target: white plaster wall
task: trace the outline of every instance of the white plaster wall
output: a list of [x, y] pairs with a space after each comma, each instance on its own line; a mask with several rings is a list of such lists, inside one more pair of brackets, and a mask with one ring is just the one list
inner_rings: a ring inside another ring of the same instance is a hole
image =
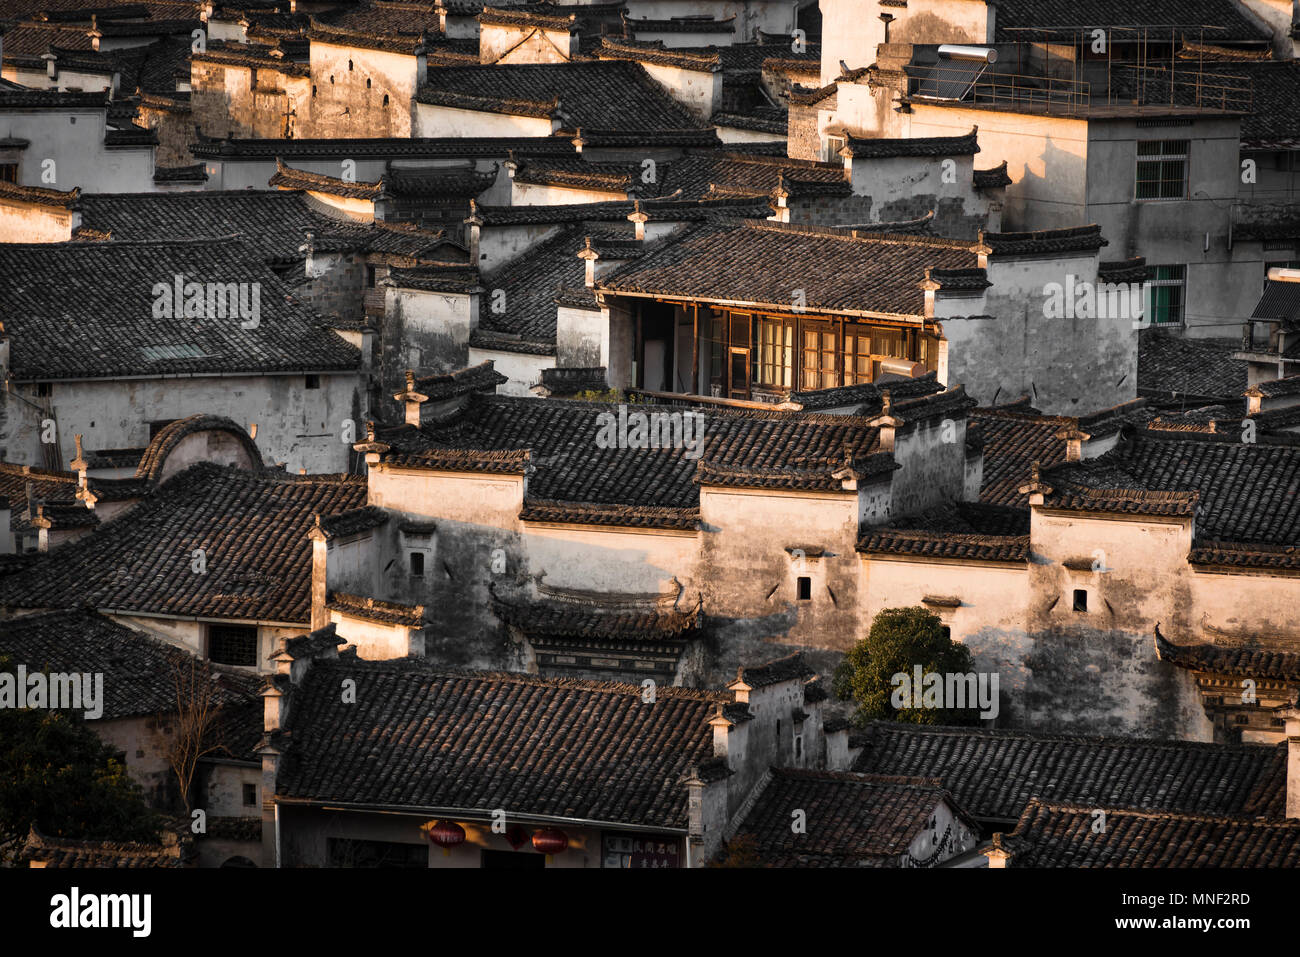
[[436, 105], [416, 103], [416, 125], [412, 135], [420, 137], [541, 137], [550, 136], [553, 130], [552, 119], [545, 117], [516, 116], [512, 115], [460, 109]]
[[535, 355], [471, 347], [468, 351], [468, 366], [474, 366], [486, 360], [493, 360], [495, 371], [508, 377], [508, 381], [497, 387], [497, 395], [532, 396], [531, 387], [540, 383], [542, 370], [556, 366], [556, 357], [552, 355]]
[[[117, 192], [155, 192], [153, 147], [107, 149], [104, 144], [105, 114], [102, 109], [33, 109], [0, 111], [0, 139], [11, 137], [28, 140], [32, 145], [21, 153], [18, 178], [19, 185], [69, 190], [78, 186], [86, 193]], [[54, 160], [53, 168], [44, 165], [46, 160]], [[47, 169], [52, 171], [52, 180], [43, 173]]]

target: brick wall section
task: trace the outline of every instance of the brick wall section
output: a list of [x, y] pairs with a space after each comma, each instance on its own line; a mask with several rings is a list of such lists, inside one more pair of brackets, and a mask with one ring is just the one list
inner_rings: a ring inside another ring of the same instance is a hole
[[324, 315], [337, 315], [347, 319], [360, 321], [364, 318], [363, 307], [363, 296], [366, 277], [366, 263], [363, 256], [350, 255], [342, 263], [318, 278], [310, 280], [297, 288], [296, 292], [299, 298]]
[[814, 106], [792, 105], [788, 112], [788, 155], [792, 158], [814, 160], [820, 160], [820, 145], [817, 122], [817, 110]]
[[157, 109], [141, 106], [138, 112], [139, 119], [144, 126], [155, 131], [158, 137], [159, 145], [156, 154], [156, 166], [161, 168], [191, 166], [196, 162], [190, 150], [197, 140], [193, 115], [188, 111], [180, 112]]

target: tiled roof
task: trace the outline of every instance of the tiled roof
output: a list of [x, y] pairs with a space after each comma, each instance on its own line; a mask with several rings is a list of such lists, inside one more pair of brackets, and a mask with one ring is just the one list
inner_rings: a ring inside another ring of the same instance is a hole
[[997, 167], [986, 169], [974, 169], [973, 174], [973, 184], [975, 188], [981, 190], [999, 188], [1010, 185], [1012, 181], [1007, 171], [1007, 161], [1003, 160]]
[[1244, 395], [1266, 398], [1295, 395], [1300, 394], [1300, 375], [1290, 375], [1283, 378], [1259, 382], [1244, 391]]
[[1300, 509], [1300, 448], [1290, 444], [1244, 443], [1234, 434], [1223, 436], [1144, 430], [1097, 460], [1058, 466], [1045, 476], [1058, 495], [1093, 492], [1104, 497], [1109, 489], [1114, 497], [1127, 490], [1185, 491], [1198, 493], [1196, 527], [1199, 536], [1214, 541], [1289, 546], [1299, 544]]
[[980, 426], [984, 439], [983, 482], [980, 493], [981, 502], [1005, 505], [1027, 505], [1027, 496], [1018, 491], [1028, 482], [1032, 464], [1037, 461], [1043, 469], [1065, 460], [1066, 443], [1055, 436], [1074, 421], [1062, 416], [1046, 416], [989, 409], [976, 409], [971, 412], [971, 420]]
[[[555, 399], [515, 398], [474, 394], [463, 412], [439, 426], [404, 427], [384, 432], [381, 439], [393, 446], [384, 461], [421, 467], [423, 455], [434, 449], [463, 450], [472, 456], [465, 467], [477, 467], [478, 450], [531, 450], [530, 501], [689, 509], [699, 508], [698, 466], [728, 470], [751, 484], [822, 481], [838, 490], [840, 483], [831, 474], [843, 467], [846, 447], [857, 464], [868, 465], [875, 457], [878, 432], [861, 417], [757, 410], [714, 409], [703, 413], [703, 446], [698, 461], [687, 457], [683, 448], [603, 449], [596, 445], [600, 414], [619, 415], [618, 405]], [[645, 412], [686, 412], [692, 409], [647, 405]]]
[[33, 826], [22, 849], [21, 859], [24, 863], [37, 862], [48, 868], [83, 868], [106, 869], [133, 868], [178, 868], [190, 866], [194, 856], [192, 845], [189, 841], [166, 844], [150, 844], [71, 839], [45, 836]]
[[937, 373], [929, 372], [922, 376], [908, 379], [900, 378], [889, 379], [888, 374], [876, 382], [804, 391], [794, 391], [789, 394], [789, 399], [800, 404], [805, 412], [856, 405], [862, 406], [861, 414], [876, 414], [881, 411], [883, 400], [882, 393], [888, 390], [894, 403], [905, 399], [933, 395], [944, 391], [944, 386], [937, 382]]
[[1109, 243], [1101, 236], [1100, 225], [1093, 224], [1077, 227], [1041, 230], [1030, 232], [990, 233], [980, 232], [980, 238], [992, 251], [989, 255], [1006, 256], [1056, 254], [1071, 252], [1084, 252], [1100, 249]]
[[[307, 622], [310, 612], [311, 544], [307, 536], [317, 514], [333, 514], [365, 504], [365, 478], [321, 475], [309, 476], [259, 475], [202, 462], [176, 475], [124, 515], [106, 523], [87, 536], [38, 557], [27, 569], [0, 579], [0, 607], [47, 608], [82, 602], [101, 609], [223, 619]], [[193, 572], [194, 550], [203, 548], [206, 572]]]
[[486, 360], [478, 364], [450, 373], [418, 377], [414, 379], [417, 391], [434, 401], [462, 396], [471, 392], [486, 391], [495, 392], [495, 387], [508, 381], [507, 377], [495, 371], [491, 360]]
[[977, 128], [973, 128], [970, 133], [957, 136], [878, 138], [861, 139], [853, 136], [846, 136], [846, 143], [841, 152], [856, 159], [865, 158], [918, 157], [924, 156], [947, 157], [963, 155], [972, 155], [979, 152]]
[[278, 157], [293, 161], [322, 157], [337, 158], [384, 158], [505, 157], [513, 150], [533, 156], [550, 155], [576, 155], [570, 137], [483, 137], [315, 139], [214, 139], [200, 136], [199, 142], [190, 149], [196, 157], [229, 157], [247, 159], [274, 159]]
[[774, 684], [808, 678], [816, 674], [816, 670], [809, 666], [802, 650], [759, 665], [739, 667], [737, 678], [754, 689], [764, 688]]
[[[266, 374], [298, 371], [358, 369], [359, 351], [329, 330], [315, 313], [290, 299], [287, 288], [252, 248], [233, 239], [217, 240], [0, 245], [0, 317], [11, 340], [11, 374], [19, 381], [192, 373], [245, 372]], [[239, 315], [227, 319], [153, 318], [155, 284], [172, 285], [179, 274], [188, 283], [259, 283], [261, 319], [255, 327], [246, 329]], [[50, 285], [49, 275], [61, 276], [59, 285]]]
[[592, 597], [551, 594], [532, 596], [495, 587], [492, 587], [492, 609], [498, 618], [532, 636], [552, 636], [575, 640], [584, 638], [644, 641], [684, 641], [694, 636], [700, 626], [699, 607], [682, 611], [675, 607], [675, 598], [652, 599], [628, 598], [597, 599]]
[[[951, 797], [936, 781], [839, 772], [773, 768], [771, 778], [740, 827], [736, 837], [752, 837], [763, 865], [770, 867], [826, 867], [899, 866], [911, 843], [922, 832], [942, 801], [954, 804]], [[807, 831], [795, 833], [791, 826], [791, 813], [797, 809], [804, 812]], [[975, 823], [966, 817], [966, 825], [977, 831]]]
[[1256, 815], [1278, 818], [1285, 813], [1286, 747], [1211, 744], [1116, 737], [1069, 736], [1006, 730], [923, 726], [873, 722], [867, 729], [865, 747], [854, 769], [861, 772], [939, 778], [961, 806], [981, 820], [1016, 820], [1031, 799], [1072, 802], [1091, 807], [1126, 807], [1194, 813]]
[[1154, 636], [1158, 659], [1187, 669], [1221, 675], [1239, 676], [1256, 679], [1278, 679], [1290, 681], [1300, 679], [1300, 652], [1290, 652], [1243, 646], [1230, 647], [1210, 643], [1176, 644], [1163, 636], [1157, 626]]
[[1233, 358], [1233, 353], [1241, 349], [1241, 340], [1187, 338], [1148, 331], [1140, 334], [1138, 361], [1138, 393], [1145, 396], [1186, 398], [1234, 399], [1242, 395], [1247, 386], [1247, 362]]
[[168, 457], [183, 440], [196, 433], [217, 431], [226, 433], [239, 444], [256, 469], [260, 469], [264, 463], [259, 449], [246, 430], [232, 420], [223, 416], [197, 414], [175, 420], [158, 430], [139, 459], [135, 474], [136, 478], [154, 482], [160, 479]]
[[[344, 659], [314, 662], [301, 687], [294, 690], [288, 725], [290, 739], [278, 780], [279, 798], [400, 808], [507, 813], [686, 830], [687, 794], [684, 782], [694, 767], [713, 758], [710, 718], [728, 695], [663, 686], [652, 706], [643, 703], [641, 686], [510, 674], [450, 672], [419, 661], [372, 662]], [[342, 704], [337, 688], [343, 679], [356, 681], [356, 703]]]
[[1030, 533], [1030, 514], [1028, 508], [977, 502], [955, 501], [932, 507], [920, 513], [891, 519], [888, 528], [965, 535], [1020, 537]]
[[77, 186], [70, 190], [60, 190], [41, 187], [23, 186], [5, 181], [0, 181], [0, 200], [4, 200], [31, 203], [43, 206], [66, 209], [81, 208], [81, 189]]
[[[1080, 28], [1132, 23], [1135, 17], [1134, 11], [1120, 0], [999, 0], [996, 41], [1000, 43], [1029, 42], [1075, 35]], [[1195, 40], [1206, 39], [1216, 43], [1247, 40], [1264, 41], [1268, 36], [1236, 7], [1218, 0], [1151, 0], [1142, 6], [1139, 21], [1150, 27], [1152, 36], [1169, 35], [1168, 27], [1184, 27], [1178, 35]], [[1222, 29], [1205, 30], [1205, 23]], [[1135, 43], [1141, 32], [1132, 34]]]
[[[607, 257], [625, 259], [646, 249], [646, 244], [627, 245], [625, 241], [635, 242], [632, 225], [625, 216], [621, 222], [580, 224], [563, 230], [481, 278], [481, 285], [494, 293], [480, 297], [479, 334], [508, 334], [551, 347], [555, 345], [557, 316], [556, 297], [563, 288], [585, 287], [585, 262], [577, 256], [589, 236], [595, 248]], [[496, 289], [504, 292], [504, 312], [494, 312]]]
[[915, 317], [924, 314], [924, 293], [920, 286], [928, 268], [938, 275], [942, 270], [975, 271], [978, 258], [974, 242], [872, 233], [855, 236], [834, 230], [756, 222], [734, 223], [721, 222], [700, 227], [657, 251], [602, 277], [597, 286], [615, 292], [653, 294], [695, 299], [753, 303], [790, 310], [798, 289], [803, 291], [807, 311]]
[[421, 627], [424, 623], [425, 607], [380, 600], [371, 597], [333, 591], [327, 597], [326, 608], [347, 615], [385, 624], [397, 624], [412, 627]]
[[1259, 820], [1237, 817], [1104, 809], [1104, 828], [1099, 828], [1096, 805], [1058, 804], [1035, 800], [1028, 803], [1013, 832], [1003, 838], [1005, 847], [1012, 852], [1011, 867], [1128, 868], [1292, 868], [1300, 866], [1300, 820]]
[[1098, 281], [1115, 283], [1130, 282], [1145, 282], [1148, 276], [1148, 271], [1145, 258], [1140, 256], [1128, 259], [1098, 263]]
[[550, 117], [558, 110], [567, 129], [620, 131], [626, 133], [661, 130], [700, 130], [702, 123], [651, 79], [640, 64], [624, 61], [591, 61], [556, 64], [501, 65], [442, 68], [428, 72], [428, 82], [415, 94], [420, 103], [529, 116]]
[[[54, 673], [102, 673], [103, 677], [102, 720], [171, 713], [177, 710], [176, 669], [188, 669], [195, 659], [189, 652], [139, 631], [123, 626], [85, 607], [8, 618], [0, 632], [0, 654], [9, 657], [13, 664]], [[254, 676], [212, 665], [214, 681], [212, 702], [217, 708], [257, 701], [257, 680]]]
[[[513, 206], [475, 206], [476, 214], [486, 226], [542, 225], [585, 222], [623, 222], [634, 209], [635, 199], [595, 203]], [[639, 201], [643, 210], [659, 221], [686, 222], [710, 220], [732, 220], [745, 217], [767, 217], [772, 211], [768, 201], [743, 197], [737, 198], [728, 197], [686, 201], [645, 199]]]
[[468, 51], [470, 45], [464, 41], [451, 40], [441, 35], [439, 28], [439, 16], [432, 4], [373, 1], [366, 4], [343, 8], [311, 17], [308, 35], [313, 41], [381, 50], [394, 53], [413, 54], [425, 39], [429, 49], [443, 48]]
[[741, 147], [724, 150], [690, 150], [681, 158], [666, 164], [660, 177], [662, 193], [682, 192], [683, 198], [701, 198], [711, 195], [746, 195], [767, 197], [781, 184], [793, 196], [848, 195], [852, 189], [841, 164], [816, 162], [747, 152]]
[[1015, 536], [959, 533], [913, 529], [883, 527], [868, 529], [862, 536], [857, 546], [858, 551], [868, 554], [890, 554], [928, 558], [943, 558], [974, 561], [1023, 562], [1028, 560], [1030, 551], [1028, 535]]

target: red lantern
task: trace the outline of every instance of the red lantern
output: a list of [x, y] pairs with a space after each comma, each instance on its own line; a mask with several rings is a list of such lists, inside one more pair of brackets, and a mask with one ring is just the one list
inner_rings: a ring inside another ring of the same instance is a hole
[[556, 854], [564, 852], [568, 846], [567, 835], [561, 830], [554, 828], [543, 828], [534, 834], [532, 840], [533, 847], [537, 852], [545, 854], [548, 858]]
[[445, 856], [450, 856], [451, 848], [464, 842], [466, 838], [466, 833], [463, 827], [456, 822], [446, 821], [439, 821], [429, 830], [428, 835], [430, 841], [443, 848]]

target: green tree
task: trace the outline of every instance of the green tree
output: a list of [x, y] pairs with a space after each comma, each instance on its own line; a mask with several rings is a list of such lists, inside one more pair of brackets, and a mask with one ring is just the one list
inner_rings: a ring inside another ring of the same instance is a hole
[[895, 707], [896, 675], [906, 675], [910, 683], [919, 664], [922, 674], [970, 673], [974, 670], [969, 650], [947, 636], [938, 616], [921, 607], [884, 609], [875, 616], [869, 634], [849, 651], [834, 673], [832, 685], [837, 697], [858, 703], [854, 721], [860, 725], [874, 719], [923, 724], [979, 724], [979, 708], [912, 707], [910, 694], [904, 697], [905, 707]]
[[[159, 818], [146, 806], [140, 788], [130, 779], [126, 767], [113, 750], [103, 743], [78, 715], [46, 710], [0, 708], [0, 858], [13, 855], [22, 845], [33, 823], [47, 835], [78, 839], [151, 842], [159, 839]], [[0, 660], [0, 671], [8, 670]]]

